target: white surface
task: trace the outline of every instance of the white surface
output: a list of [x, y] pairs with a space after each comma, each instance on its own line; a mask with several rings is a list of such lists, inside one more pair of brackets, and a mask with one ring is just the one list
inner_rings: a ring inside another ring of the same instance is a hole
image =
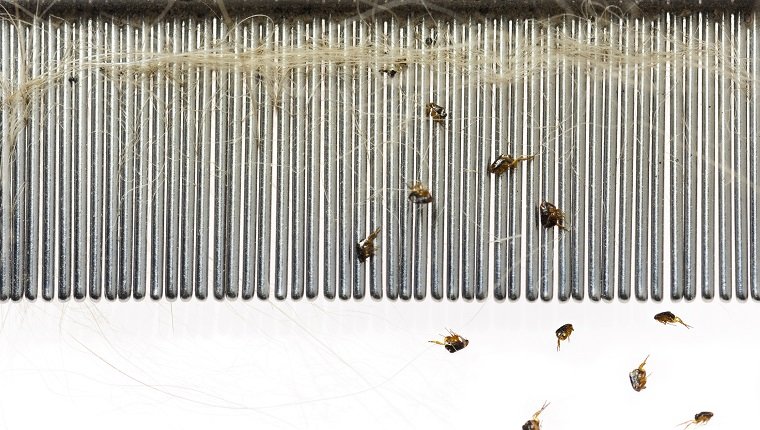
[[[248, 428], [350, 429], [438, 428], [518, 429], [547, 400], [552, 403], [541, 416], [543, 429], [671, 429], [703, 409], [716, 413], [706, 429], [747, 428], [755, 422], [760, 396], [759, 310], [757, 303], [569, 303], [373, 302], [278, 302], [76, 303], [5, 304], [0, 309], [3, 324], [0, 334], [0, 428], [132, 429], [137, 428]], [[427, 342], [449, 327], [471, 340], [468, 348], [453, 354]], [[631, 389], [627, 374], [650, 353], [648, 388], [638, 394]], [[656, 311], [671, 310], [695, 328], [661, 325], [652, 319]], [[555, 329], [568, 321], [577, 329], [557, 353]]]

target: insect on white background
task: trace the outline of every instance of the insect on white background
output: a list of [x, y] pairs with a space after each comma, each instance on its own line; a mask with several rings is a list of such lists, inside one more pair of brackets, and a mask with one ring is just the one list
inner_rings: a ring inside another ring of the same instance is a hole
[[[760, 322], [755, 306], [738, 303], [608, 303], [592, 304], [464, 302], [319, 301], [309, 302], [232, 302], [122, 303], [98, 302], [40, 303], [1, 308], [0, 361], [3, 365], [0, 393], [0, 429], [33, 428], [66, 424], [85, 429], [108, 427], [114, 429], [155, 428], [262, 428], [365, 429], [466, 427], [487, 429], [518, 428], [547, 400], [552, 403], [541, 415], [542, 430], [577, 428], [605, 430], [613, 423], [616, 429], [671, 428], [702, 409], [714, 412], [709, 428], [740, 428], [752, 421], [753, 408], [760, 400], [760, 347], [753, 332]], [[428, 342], [449, 325], [469, 340], [468, 347], [454, 354]], [[647, 390], [632, 391], [628, 372], [649, 353]], [[651, 317], [666, 308], [683, 317], [695, 328], [662, 325]], [[564, 321], [573, 321], [575, 332], [557, 353], [554, 330]]]

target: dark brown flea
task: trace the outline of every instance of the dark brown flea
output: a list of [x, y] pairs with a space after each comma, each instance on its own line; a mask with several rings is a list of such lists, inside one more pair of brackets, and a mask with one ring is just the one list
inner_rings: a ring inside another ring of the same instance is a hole
[[463, 349], [468, 346], [469, 342], [470, 341], [455, 333], [451, 330], [447, 329], [449, 335], [444, 337], [443, 342], [435, 340], [428, 341], [435, 344], [443, 345], [448, 352], [453, 353]]
[[431, 102], [426, 104], [425, 109], [426, 107], [426, 114], [428, 117], [432, 117], [433, 120], [438, 123], [443, 123], [447, 115], [445, 108], [441, 106]]
[[635, 391], [640, 392], [641, 390], [646, 388], [647, 378], [647, 374], [644, 368], [645, 365], [649, 356], [647, 356], [643, 362], [636, 369], [632, 370], [629, 374], [629, 378], [632, 386]]
[[387, 74], [390, 78], [393, 78], [397, 73], [397, 71], [392, 69], [380, 69], [379, 72], [383, 74]]
[[713, 412], [704, 411], [696, 414], [693, 420], [689, 420], [684, 422], [678, 425], [685, 425], [684, 430], [690, 426], [695, 424], [698, 425], [707, 423], [713, 416]]
[[541, 413], [549, 404], [548, 402], [545, 402], [541, 409], [534, 413], [531, 419], [527, 421], [522, 427], [522, 430], [540, 430], [540, 422], [538, 418]]
[[557, 351], [561, 350], [560, 349], [560, 342], [569, 339], [569, 337], [574, 330], [572, 324], [565, 324], [558, 328], [555, 333], [557, 338]]
[[369, 258], [374, 257], [376, 249], [374, 241], [378, 236], [380, 231], [380, 227], [378, 227], [365, 239], [357, 243], [357, 254], [360, 262], [365, 262]]
[[410, 192], [408, 196], [408, 200], [416, 204], [425, 204], [433, 202], [433, 197], [430, 191], [425, 185], [418, 181], [417, 181], [409, 185], [410, 189]]
[[536, 155], [526, 156], [512, 157], [511, 155], [501, 154], [497, 159], [490, 164], [488, 168], [488, 172], [494, 174], [498, 176], [506, 172], [506, 171], [515, 169], [518, 165], [520, 161], [529, 161], [534, 159]]
[[551, 228], [556, 226], [563, 230], [567, 231], [568, 229], [564, 225], [565, 213], [549, 202], [543, 201], [538, 208], [540, 223], [546, 228]]
[[675, 316], [672, 312], [666, 311], [667, 312], [662, 312], [655, 315], [654, 318], [655, 320], [664, 324], [681, 324], [687, 328], [692, 328], [692, 327], [683, 322], [679, 317]]
[[408, 66], [406, 58], [399, 58], [395, 63], [391, 63], [390, 65], [386, 64], [383, 68], [378, 70], [378, 73], [385, 74], [391, 78], [393, 78], [396, 74], [405, 70], [409, 67]]

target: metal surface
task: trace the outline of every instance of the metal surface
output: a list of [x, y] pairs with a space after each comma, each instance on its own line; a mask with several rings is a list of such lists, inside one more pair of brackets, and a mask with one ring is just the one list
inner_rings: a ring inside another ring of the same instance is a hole
[[28, 15], [50, 13], [60, 16], [68, 14], [77, 15], [84, 13], [127, 14], [165, 14], [170, 12], [207, 14], [212, 11], [222, 15], [254, 13], [283, 13], [287, 15], [295, 13], [355, 13], [360, 12], [364, 14], [417, 12], [453, 14], [457, 13], [476, 14], [506, 13], [511, 17], [529, 17], [565, 13], [587, 16], [607, 9], [620, 13], [640, 15], [665, 13], [704, 12], [750, 12], [758, 8], [755, 0], [607, 0], [596, 2], [585, 0], [434, 0], [416, 1], [380, 0], [367, 1], [359, 0], [0, 0], [0, 7], [6, 10], [23, 12]]
[[[303, 297], [380, 298], [579, 300], [713, 298], [760, 299], [758, 271], [758, 66], [759, 25], [754, 14], [662, 14], [655, 16], [589, 20], [572, 17], [535, 20], [500, 16], [435, 19], [425, 14], [367, 19], [317, 17], [276, 21], [262, 16], [236, 20], [171, 16], [161, 20], [84, 17], [0, 21], [0, 137], [0, 299], [165, 298]], [[535, 207], [545, 199], [566, 212], [568, 231], [539, 227]], [[486, 167], [500, 154], [539, 156], [498, 177], [487, 173]], [[362, 264], [355, 256], [356, 243], [380, 226], [377, 255]], [[407, 200], [409, 183], [423, 182], [435, 198], [430, 205], [416, 205]], [[428, 101], [444, 106], [449, 116], [441, 125], [424, 114]]]

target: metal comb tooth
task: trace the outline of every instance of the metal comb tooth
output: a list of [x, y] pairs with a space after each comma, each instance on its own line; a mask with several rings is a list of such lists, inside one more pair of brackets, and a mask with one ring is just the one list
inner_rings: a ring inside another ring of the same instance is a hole
[[[0, 22], [0, 75], [10, 89], [42, 77], [44, 84], [25, 99], [5, 96], [1, 109], [0, 198], [0, 299], [167, 298], [218, 298], [250, 297], [410, 298], [567, 300], [671, 299], [760, 299], [756, 181], [758, 177], [758, 25], [756, 15], [743, 12], [699, 13], [591, 20], [569, 17], [547, 21], [502, 16], [417, 19], [416, 15], [358, 20], [345, 17], [274, 21], [263, 19], [138, 18], [126, 21], [95, 16]], [[545, 199], [568, 213], [569, 232], [536, 227], [536, 206]], [[500, 154], [539, 156], [498, 177], [488, 174], [485, 167]], [[144, 68], [148, 57], [178, 56], [201, 51], [207, 62]], [[226, 49], [234, 57], [260, 52], [278, 60], [253, 66], [238, 62], [224, 67], [213, 60]], [[379, 226], [378, 255], [361, 264], [355, 257], [355, 244]], [[435, 196], [432, 204], [416, 206], [408, 201], [408, 183], [420, 180]], [[296, 49], [311, 53], [331, 50], [300, 67], [283, 68]], [[430, 101], [443, 106], [449, 114], [442, 125], [425, 116], [423, 107]], [[579, 56], [560, 49], [569, 39], [589, 52]], [[365, 50], [373, 55], [345, 63], [352, 50]], [[378, 71], [395, 64], [395, 75]]]

